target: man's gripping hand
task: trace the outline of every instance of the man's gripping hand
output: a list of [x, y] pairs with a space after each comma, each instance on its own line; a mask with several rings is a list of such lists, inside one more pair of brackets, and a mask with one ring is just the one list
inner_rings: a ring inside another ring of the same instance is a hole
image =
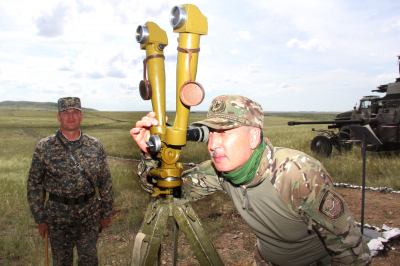
[[[148, 141], [150, 137], [150, 127], [159, 125], [158, 124], [158, 122], [155, 118], [157, 113], [153, 112], [149, 112], [146, 116], [136, 123], [136, 127], [132, 129], [131, 129], [130, 133], [138, 145], [141, 150], [145, 153], [146, 157], [147, 157], [151, 155], [151, 153], [148, 146], [147, 147], [146, 141]], [[166, 116], [166, 121], [168, 120]]]

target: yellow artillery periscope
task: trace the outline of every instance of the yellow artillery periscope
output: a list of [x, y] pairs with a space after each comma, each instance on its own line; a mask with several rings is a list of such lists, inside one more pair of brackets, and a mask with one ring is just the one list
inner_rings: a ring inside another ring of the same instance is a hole
[[[146, 58], [144, 62], [144, 80], [140, 85], [140, 92], [143, 100], [151, 99], [153, 108], [159, 125], [150, 129], [151, 135], [148, 144], [152, 152], [156, 154], [161, 163], [160, 167], [151, 169], [149, 174], [157, 180], [157, 186], [166, 189], [161, 192], [159, 188], [155, 188], [156, 192], [153, 196], [172, 193], [172, 188], [181, 186], [181, 175], [183, 167], [182, 163], [177, 162], [180, 157], [181, 147], [186, 145], [187, 131], [187, 125], [191, 106], [201, 103], [204, 97], [204, 89], [195, 81], [197, 70], [200, 36], [207, 34], [208, 25], [207, 19], [196, 6], [189, 4], [173, 7], [171, 13], [170, 22], [175, 32], [179, 33], [176, 85], [176, 117], [173, 127], [166, 127], [165, 114], [166, 99], [165, 94], [165, 73], [163, 49], [169, 44], [166, 33], [153, 22], [148, 22], [138, 27], [136, 34], [136, 39], [140, 43], [141, 49], [146, 50]], [[146, 78], [146, 64], [148, 72], [148, 82]]]
[[[201, 85], [194, 81], [196, 77], [200, 38], [200, 35], [207, 34], [207, 18], [203, 16], [197, 7], [189, 4], [173, 7], [170, 18], [170, 23], [175, 32], [179, 33], [178, 46], [176, 96], [176, 116], [173, 126], [167, 126], [165, 119], [165, 74], [163, 49], [168, 44], [165, 32], [152, 22], [148, 22], [144, 25], [138, 27], [136, 36], [137, 40], [146, 51], [146, 57], [144, 64], [143, 78], [139, 87], [141, 97], [145, 100], [151, 100], [159, 125], [150, 128], [151, 137], [146, 143], [153, 154], [161, 162], [159, 167], [150, 169], [150, 176], [157, 181], [153, 197], [162, 194], [159, 198], [149, 204], [141, 227], [135, 239], [131, 266], [148, 266], [161, 265], [161, 243], [168, 220], [173, 217], [174, 233], [172, 265], [177, 265], [177, 255], [179, 231], [181, 229], [201, 266], [220, 266], [224, 265], [202, 226], [199, 218], [188, 200], [184, 200], [174, 196], [176, 192], [180, 192], [182, 168], [182, 163], [177, 162], [180, 157], [181, 148], [186, 145], [186, 141], [206, 142], [208, 138], [208, 127], [187, 127], [190, 110], [190, 106], [198, 105], [204, 98], [204, 91]], [[146, 74], [148, 68], [148, 81]]]

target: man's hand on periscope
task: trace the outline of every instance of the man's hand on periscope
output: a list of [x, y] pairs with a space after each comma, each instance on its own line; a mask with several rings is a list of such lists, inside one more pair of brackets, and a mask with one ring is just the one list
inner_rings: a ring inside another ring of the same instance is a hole
[[[150, 155], [150, 152], [146, 143], [146, 141], [148, 141], [150, 137], [150, 127], [159, 125], [158, 124], [158, 122], [155, 118], [157, 113], [153, 112], [149, 112], [146, 116], [136, 123], [136, 127], [132, 129], [131, 129], [130, 133], [138, 145], [141, 150], [147, 155]], [[166, 118], [166, 122], [168, 120], [167, 116]]]
[[47, 224], [45, 223], [39, 223], [38, 226], [40, 235], [44, 238], [45, 238], [45, 235], [47, 231], [47, 235], [49, 234], [49, 230]]

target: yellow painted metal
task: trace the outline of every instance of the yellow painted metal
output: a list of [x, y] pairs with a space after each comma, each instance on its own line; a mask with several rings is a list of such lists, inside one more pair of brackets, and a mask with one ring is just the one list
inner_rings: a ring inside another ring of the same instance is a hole
[[[178, 52], [176, 82], [176, 118], [172, 129], [168, 128], [167, 131], [167, 136], [166, 140], [169, 144], [182, 146], [186, 144], [187, 124], [190, 111], [190, 107], [183, 104], [182, 103], [179, 96], [180, 89], [185, 81], [189, 81], [189, 54], [187, 53]], [[207, 19], [195, 5], [186, 4], [182, 5], [185, 9], [187, 13], [187, 19], [184, 25], [180, 28], [173, 31], [175, 32], [179, 32], [179, 47], [189, 49], [195, 49], [200, 47], [200, 36], [206, 34], [207, 34]], [[191, 76], [191, 82], [196, 80], [199, 53], [192, 53], [192, 58], [190, 62]]]
[[168, 44], [168, 40], [166, 32], [159, 27], [156, 23], [149, 21], [145, 23], [147, 27], [149, 34], [148, 38], [146, 42], [142, 44], [140, 44], [141, 49], [144, 50], [148, 47], [145, 47], [150, 44], [156, 44], [157, 47], [159, 44], [163, 44], [165, 46], [169, 45]]
[[[189, 57], [188, 53], [178, 52], [177, 66], [176, 85], [176, 118], [174, 123], [173, 128], [168, 130], [167, 138], [167, 142], [170, 142], [175, 145], [186, 145], [186, 136], [188, 119], [190, 111], [190, 107], [183, 105], [180, 100], [179, 93], [181, 87], [185, 81], [189, 80]], [[196, 34], [188, 33], [180, 33], [179, 42], [179, 47], [184, 48], [194, 49], [199, 47], [200, 35]], [[190, 64], [192, 73], [192, 81], [194, 81], [196, 77], [197, 71], [198, 53], [192, 53], [192, 59]]]
[[154, 168], [153, 167], [150, 171], [150, 175], [154, 177], [159, 177], [164, 179], [168, 177], [168, 172], [166, 171]]
[[[147, 67], [148, 79], [152, 87], [152, 102], [153, 110], [156, 114], [156, 118], [158, 122], [158, 126], [152, 127], [150, 130], [152, 135], [156, 134], [160, 136], [162, 141], [166, 131], [165, 110], [166, 101], [165, 94], [165, 72], [164, 59], [160, 57], [156, 57], [151, 59], [147, 61]], [[163, 50], [159, 48], [160, 43], [165, 46], [168, 44], [168, 39], [165, 31], [160, 28], [156, 23], [152, 22], [147, 22], [144, 24], [148, 27], [149, 34], [148, 38], [145, 44], [141, 45], [141, 48], [146, 50], [146, 57], [154, 55], [163, 55]]]
[[156, 197], [160, 195], [171, 195], [172, 193], [172, 189], [167, 188], [166, 190], [161, 190], [157, 187], [154, 188], [155, 193], [154, 193], [150, 196], [155, 197]]
[[[139, 235], [144, 236], [135, 242], [134, 252], [132, 266], [142, 265], [151, 266], [156, 263], [160, 264], [161, 257], [160, 248], [162, 237], [169, 217], [173, 218], [177, 228], [181, 228], [201, 266], [223, 266], [223, 262], [203, 229], [199, 218], [188, 201], [174, 199], [172, 195], [174, 187], [180, 187], [182, 183], [181, 177], [183, 168], [183, 164], [179, 162], [181, 147], [186, 145], [186, 136], [188, 119], [190, 111], [190, 107], [185, 106], [181, 103], [179, 95], [180, 89], [184, 82], [189, 80], [189, 54], [178, 52], [177, 73], [176, 116], [173, 128], [167, 128], [165, 121], [165, 76], [164, 61], [161, 57], [148, 60], [148, 78], [153, 88], [152, 102], [153, 110], [157, 114], [156, 118], [161, 126], [150, 128], [151, 135], [158, 134], [161, 140], [161, 149], [156, 156], [161, 163], [159, 167], [150, 170], [150, 176], [157, 178], [157, 184], [154, 188], [155, 192], [152, 196], [166, 195], [165, 198], [149, 204]], [[185, 4], [184, 7], [187, 13], [187, 22], [179, 29], [175, 29], [174, 32], [179, 32], [179, 47], [189, 49], [199, 48], [200, 35], [207, 34], [207, 20], [195, 5]], [[147, 22], [149, 34], [148, 42], [140, 47], [146, 50], [146, 57], [163, 53], [159, 45], [162, 41], [163, 32], [155, 23]], [[193, 53], [190, 65], [192, 81], [196, 80], [198, 57], [199, 53]], [[174, 258], [176, 254], [177, 238], [177, 230], [175, 236]], [[175, 265], [177, 260], [173, 259]]]
[[153, 168], [150, 170], [150, 174], [151, 176], [160, 178], [164, 179], [169, 177], [176, 178], [176, 177], [180, 177], [181, 171], [182, 169], [178, 167], [174, 168]]
[[[157, 180], [157, 186], [167, 188], [180, 187], [182, 183], [182, 181], [180, 178], [179, 180], [169, 181], [161, 180]], [[165, 194], [167, 194], [166, 192]]]
[[[181, 164], [177, 163], [180, 157], [181, 147], [186, 144], [187, 125], [190, 111], [190, 107], [183, 105], [179, 96], [180, 89], [184, 82], [189, 80], [189, 66], [191, 73], [191, 81], [195, 81], [197, 72], [198, 57], [200, 53], [192, 53], [192, 58], [189, 65], [189, 54], [187, 53], [178, 52], [177, 68], [176, 115], [174, 124], [172, 128], [167, 128], [165, 118], [165, 107], [166, 103], [165, 90], [165, 74], [164, 59], [159, 57], [153, 58], [147, 61], [148, 78], [152, 87], [152, 99], [153, 110], [156, 114], [156, 118], [160, 125], [149, 128], [151, 135], [157, 134], [161, 140], [161, 150], [156, 156], [160, 160], [161, 164], [158, 168], [151, 170], [151, 175], [158, 178], [157, 185], [166, 188], [173, 188], [181, 185], [181, 181], [165, 181], [165, 177], [180, 178], [181, 176], [182, 168]], [[189, 4], [185, 4], [184, 6], [187, 15], [185, 24], [180, 28], [173, 31], [179, 33], [179, 47], [189, 49], [195, 49], [199, 48], [200, 42], [200, 36], [207, 33], [208, 26], [207, 19], [196, 6]], [[145, 22], [149, 33], [146, 43], [141, 44], [141, 48], [146, 50], [146, 57], [163, 54], [163, 49], [160, 48], [160, 44], [166, 46], [168, 42], [166, 33], [153, 22]]]
[[162, 159], [162, 161], [166, 163], [171, 165], [178, 161], [180, 157], [180, 149], [172, 148], [165, 148], [160, 151]]
[[173, 30], [176, 33], [189, 32], [202, 35], [206, 35], [208, 31], [208, 23], [207, 19], [201, 12], [198, 8], [197, 6], [190, 4], [184, 4], [180, 6], [184, 7], [187, 14], [187, 19], [185, 23], [182, 27]]

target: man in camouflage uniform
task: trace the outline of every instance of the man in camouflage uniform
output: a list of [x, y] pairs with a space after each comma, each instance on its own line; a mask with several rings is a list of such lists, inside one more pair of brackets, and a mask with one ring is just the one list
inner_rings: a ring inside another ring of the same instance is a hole
[[[183, 173], [183, 199], [196, 200], [217, 191], [225, 191], [233, 201], [238, 211], [257, 237], [254, 256], [256, 265], [369, 265], [371, 260], [369, 248], [355, 224], [352, 214], [343, 199], [333, 186], [331, 177], [321, 163], [308, 155], [296, 150], [274, 147], [267, 138], [262, 139], [262, 132], [264, 115], [261, 106], [256, 102], [242, 96], [230, 95], [216, 97], [212, 102], [206, 119], [192, 124], [193, 126], [205, 125], [211, 130], [207, 144], [211, 159]], [[149, 137], [149, 128], [158, 124], [153, 111], [136, 124], [136, 128], [131, 130], [131, 134], [144, 153], [139, 168], [139, 175], [143, 188], [150, 192], [154, 191], [148, 169], [158, 166], [158, 161], [153, 159], [145, 142]]]
[[[98, 265], [97, 250], [96, 245], [100, 229], [109, 225], [111, 221], [112, 205], [114, 198], [110, 172], [103, 144], [98, 140], [80, 131], [80, 124], [83, 117], [80, 99], [75, 97], [66, 97], [58, 100], [58, 112], [57, 116], [61, 128], [54, 134], [41, 140], [37, 145], [32, 158], [27, 185], [27, 195], [30, 208], [35, 220], [38, 224], [40, 233], [43, 238], [49, 232], [53, 261], [53, 265], [73, 265], [73, 247], [77, 247], [79, 265]], [[95, 187], [97, 187], [101, 199], [97, 199]], [[46, 192], [49, 192], [49, 199], [45, 205]], [[71, 156], [67, 151], [63, 144], [70, 150]]]

